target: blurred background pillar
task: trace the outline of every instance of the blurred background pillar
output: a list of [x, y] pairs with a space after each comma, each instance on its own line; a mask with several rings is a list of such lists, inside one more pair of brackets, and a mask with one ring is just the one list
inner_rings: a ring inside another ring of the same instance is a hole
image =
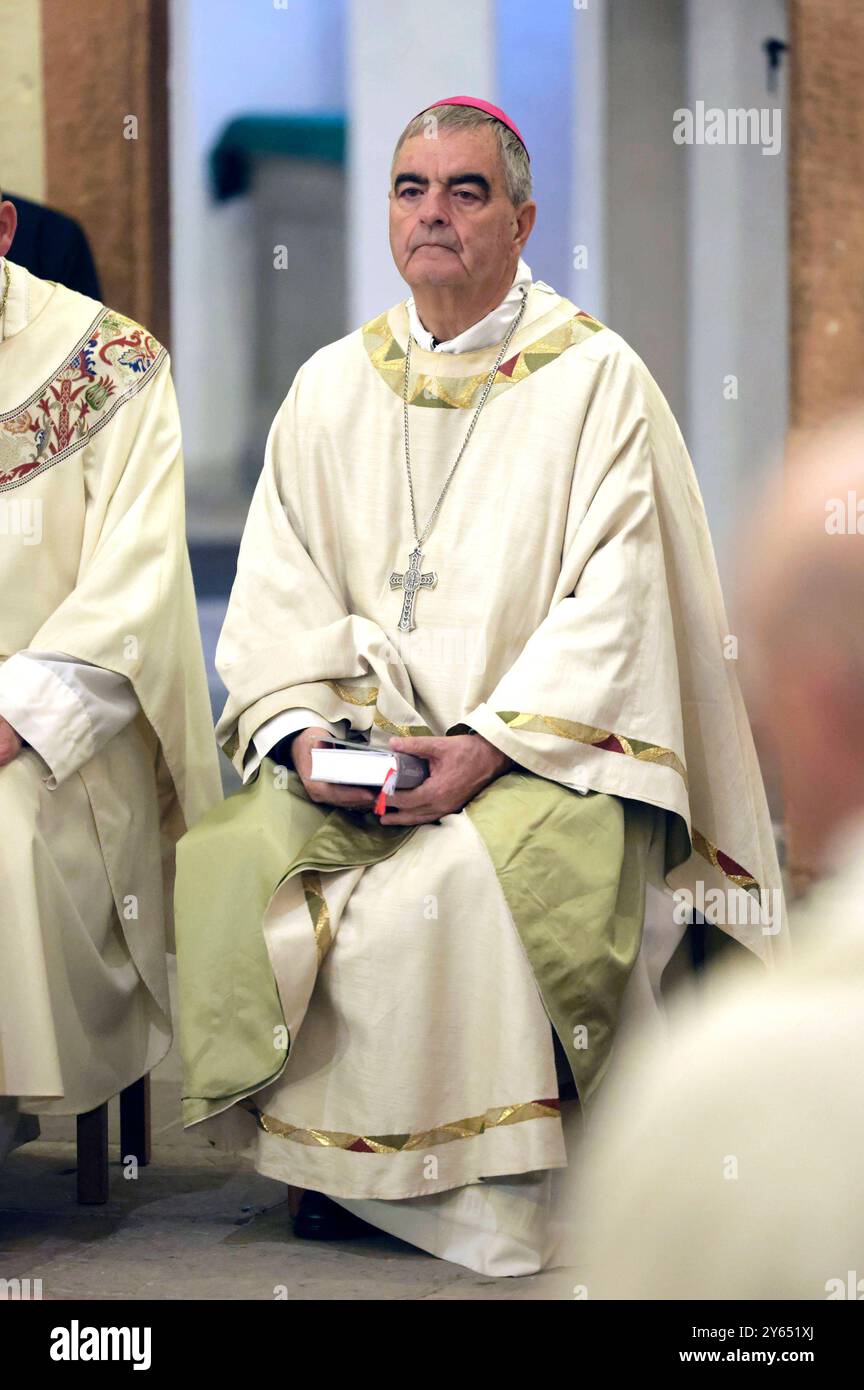
[[791, 66], [790, 137], [791, 331], [791, 422], [793, 430], [814, 425], [861, 398], [864, 391], [864, 105], [860, 99], [864, 81], [864, 7], [859, 0], [790, 0]]
[[[309, 182], [274, 137], [271, 160], [245, 142], [249, 186], [235, 197], [217, 196], [213, 178], [214, 153], [229, 138], [238, 153], [237, 122], [249, 133], [263, 123], [316, 121], [345, 115], [344, 51], [345, 0], [172, 0], [170, 9], [171, 177], [171, 264], [175, 379], [183, 419], [191, 531], [212, 541], [239, 537], [250, 497], [250, 475], [261, 470], [265, 440], [260, 429], [269, 396], [269, 423], [288, 390], [301, 357], [348, 331], [347, 294], [341, 290], [338, 321], [333, 320], [332, 300], [344, 283], [345, 263], [337, 276], [332, 269], [332, 245], [346, 236], [342, 201], [332, 196], [333, 226], [322, 228], [323, 205], [319, 187], [311, 204]], [[317, 339], [309, 339], [308, 324], [320, 316]], [[267, 318], [262, 322], [260, 306], [265, 295], [270, 300]], [[277, 262], [278, 246], [287, 246], [287, 258]], [[319, 184], [325, 172], [318, 162]]]
[[44, 199], [47, 204], [78, 219], [86, 231], [98, 264], [105, 302], [148, 327], [163, 343], [170, 340], [168, 253], [169, 209], [167, 56], [167, 0], [41, 0], [44, 97]]
[[[864, 82], [864, 9], [859, 0], [790, 0], [791, 83], [790, 118], [790, 424], [792, 434], [816, 426], [864, 397], [864, 107], [860, 98]], [[786, 797], [789, 880], [793, 892], [805, 888], [812, 874], [795, 804]]]

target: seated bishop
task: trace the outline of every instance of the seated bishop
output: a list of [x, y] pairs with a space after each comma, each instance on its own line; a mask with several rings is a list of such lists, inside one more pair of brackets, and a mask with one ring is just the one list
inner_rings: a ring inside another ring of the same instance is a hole
[[86, 296], [35, 276], [6, 258], [15, 234], [16, 208], [0, 202], [0, 711], [0, 1158], [38, 1132], [38, 1115], [87, 1113], [145, 1074], [167, 1053], [172, 1037], [166, 959], [171, 933], [174, 844], [221, 795], [185, 536], [182, 458], [177, 409], [166, 351], [144, 328]]
[[[568, 1174], [578, 1181], [580, 1129], [622, 1040], [662, 1025], [660, 977], [687, 928], [672, 894], [733, 891], [750, 903], [780, 880], [764, 790], [734, 669], [712, 547], [694, 472], [672, 413], [641, 359], [616, 333], [538, 279], [521, 256], [535, 221], [528, 150], [513, 120], [480, 98], [449, 97], [413, 118], [396, 142], [389, 196], [391, 254], [412, 295], [313, 355], [299, 370], [274, 422], [247, 522], [216, 662], [229, 696], [216, 733], [245, 783], [180, 842], [176, 898], [185, 1120], [287, 1186], [297, 1235], [346, 1234], [364, 1222], [486, 1275], [523, 1275], [550, 1265], [566, 1211]], [[312, 778], [312, 750], [330, 736], [425, 758], [429, 774], [418, 787], [385, 792]], [[785, 949], [782, 907], [773, 922], [740, 911], [724, 933], [758, 969]]]

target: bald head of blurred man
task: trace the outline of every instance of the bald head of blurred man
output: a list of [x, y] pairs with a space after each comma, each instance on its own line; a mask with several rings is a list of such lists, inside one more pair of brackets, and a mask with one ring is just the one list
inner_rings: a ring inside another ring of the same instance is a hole
[[782, 780], [793, 862], [817, 875], [825, 870], [832, 841], [844, 827], [864, 817], [864, 467], [864, 409], [800, 438], [790, 450], [784, 473], [768, 493], [750, 535], [749, 558], [742, 586], [742, 671], [754, 720], [770, 745]]

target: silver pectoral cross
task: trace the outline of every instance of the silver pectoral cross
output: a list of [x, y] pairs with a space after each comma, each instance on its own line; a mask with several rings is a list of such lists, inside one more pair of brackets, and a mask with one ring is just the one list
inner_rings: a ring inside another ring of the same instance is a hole
[[414, 604], [419, 588], [433, 588], [437, 582], [437, 572], [421, 573], [422, 553], [418, 546], [410, 553], [408, 570], [404, 573], [392, 571], [389, 580], [390, 589], [404, 588], [404, 595], [398, 627], [400, 631], [409, 632], [415, 628], [414, 615]]

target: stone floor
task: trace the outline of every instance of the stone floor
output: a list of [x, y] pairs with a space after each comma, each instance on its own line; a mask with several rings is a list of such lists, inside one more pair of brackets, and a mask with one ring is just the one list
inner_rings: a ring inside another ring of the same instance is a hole
[[75, 1187], [75, 1120], [64, 1116], [41, 1120], [42, 1137], [16, 1150], [0, 1168], [0, 1278], [41, 1279], [43, 1299], [261, 1299], [317, 1300], [528, 1299], [560, 1298], [561, 1271], [520, 1279], [491, 1279], [436, 1259], [384, 1234], [337, 1243], [296, 1240], [291, 1232], [286, 1188], [212, 1148], [200, 1134], [184, 1131], [179, 1118], [180, 1075], [177, 1053], [173, 1050], [152, 1075], [153, 1162], [134, 1179], [124, 1177], [120, 1161], [118, 1104], [110, 1106], [111, 1169], [109, 1202], [102, 1206], [77, 1206]]
[[[385, 1235], [336, 1243], [301, 1242], [291, 1235], [285, 1187], [250, 1171], [241, 1171], [206, 1146], [171, 1129], [155, 1135], [154, 1161], [133, 1181], [124, 1179], [116, 1147], [112, 1152], [110, 1201], [102, 1207], [78, 1207], [75, 1202], [74, 1145], [69, 1138], [43, 1138], [15, 1152], [0, 1173], [0, 1277], [41, 1279], [44, 1299], [308, 1299], [528, 1299], [556, 1297], [554, 1272], [517, 1280], [492, 1280], [438, 1260]], [[163, 1082], [153, 1086], [158, 1109], [163, 1108], [169, 1087]]]

